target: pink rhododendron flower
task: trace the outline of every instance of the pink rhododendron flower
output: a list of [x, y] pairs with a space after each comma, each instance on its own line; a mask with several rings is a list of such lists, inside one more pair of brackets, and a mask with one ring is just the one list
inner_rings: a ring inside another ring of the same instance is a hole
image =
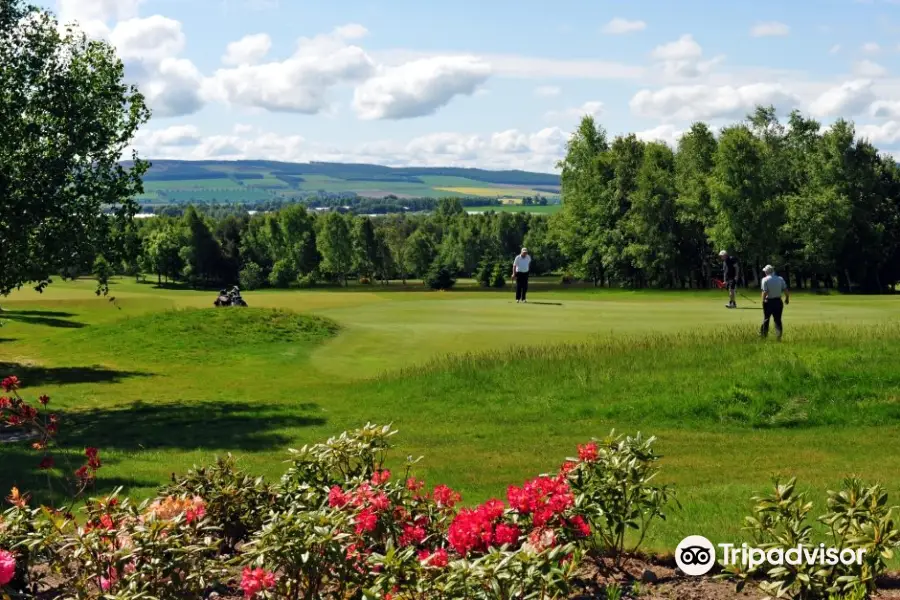
[[118, 581], [118, 573], [114, 567], [110, 567], [108, 570], [107, 577], [101, 577], [100, 582], [100, 586], [103, 592], [108, 592], [113, 585]]
[[578, 451], [579, 459], [584, 462], [593, 462], [597, 460], [598, 456], [598, 446], [594, 441], [583, 445], [578, 445]]
[[461, 500], [461, 495], [445, 485], [439, 485], [434, 489], [433, 498], [440, 508], [451, 508]]
[[330, 490], [328, 499], [330, 508], [342, 508], [348, 504], [350, 500], [340, 487], [335, 485]]
[[391, 476], [391, 472], [388, 470], [383, 470], [381, 471], [376, 471], [373, 475], [371, 479], [372, 485], [378, 486], [384, 484], [389, 480]]
[[494, 535], [496, 544], [501, 545], [514, 545], [518, 542], [520, 534], [518, 526], [502, 523], [496, 526]]
[[245, 598], [251, 598], [260, 592], [274, 587], [276, 582], [274, 573], [265, 570], [261, 568], [252, 569], [245, 567], [242, 573], [241, 587], [244, 593]]
[[582, 516], [579, 515], [574, 517], [570, 520], [570, 525], [583, 537], [587, 537], [591, 535], [591, 529], [589, 524], [585, 520]]
[[449, 561], [448, 555], [445, 549], [441, 548], [433, 553], [427, 550], [422, 550], [418, 555], [420, 562], [425, 566], [437, 568], [441, 568], [446, 567]]
[[0, 585], [6, 585], [14, 578], [16, 570], [16, 560], [14, 555], [10, 552], [6, 550], [0, 550]]
[[356, 516], [356, 534], [359, 535], [363, 533], [370, 532], [376, 528], [378, 519], [377, 515], [369, 509], [364, 509]]

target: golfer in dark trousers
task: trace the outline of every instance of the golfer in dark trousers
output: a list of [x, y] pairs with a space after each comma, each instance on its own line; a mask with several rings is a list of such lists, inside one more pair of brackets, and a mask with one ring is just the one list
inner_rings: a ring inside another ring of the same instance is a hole
[[530, 265], [531, 261], [527, 248], [522, 248], [521, 253], [514, 258], [513, 269], [513, 277], [516, 281], [516, 302], [527, 303], [526, 299], [528, 287]]
[[789, 292], [787, 284], [784, 279], [777, 275], [773, 266], [767, 265], [763, 268], [765, 275], [761, 284], [762, 301], [764, 316], [760, 331], [760, 337], [767, 337], [769, 329], [770, 318], [774, 320], [777, 339], [781, 340], [783, 332], [782, 317], [784, 306], [789, 304]]

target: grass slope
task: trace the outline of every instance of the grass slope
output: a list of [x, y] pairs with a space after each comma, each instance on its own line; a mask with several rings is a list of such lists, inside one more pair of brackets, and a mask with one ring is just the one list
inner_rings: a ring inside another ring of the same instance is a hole
[[[664, 481], [676, 484], [683, 507], [651, 534], [651, 548], [670, 551], [685, 534], [698, 533], [723, 541], [736, 538], [751, 495], [763, 489], [773, 475], [798, 475], [802, 484], [820, 495], [850, 473], [884, 482], [895, 497], [900, 490], [900, 455], [892, 450], [900, 440], [900, 329], [897, 297], [797, 296], [786, 313], [787, 337], [783, 344], [760, 342], [754, 335], [759, 309], [725, 311], [721, 293], [672, 293], [595, 290], [555, 291], [536, 283], [531, 305], [516, 306], [505, 292], [430, 293], [401, 288], [248, 293], [251, 310], [213, 310], [211, 293], [159, 289], [120, 280], [113, 287], [114, 303], [93, 297], [91, 281], [51, 285], [43, 295], [20, 291], [5, 302], [0, 333], [0, 369], [21, 375], [32, 394], [47, 392], [64, 422], [63, 435], [71, 446], [100, 445], [105, 461], [100, 484], [105, 489], [119, 485], [144, 496], [173, 473], [227, 451], [236, 452], [247, 469], [275, 478], [282, 472], [285, 449], [369, 422], [393, 422], [400, 430], [398, 456], [425, 455], [421, 472], [433, 482], [446, 482], [461, 489], [469, 502], [503, 494], [506, 486], [536, 472], [555, 468], [578, 442], [616, 430], [659, 435]], [[0, 486], [38, 486], [30, 450], [8, 445], [0, 447]]]

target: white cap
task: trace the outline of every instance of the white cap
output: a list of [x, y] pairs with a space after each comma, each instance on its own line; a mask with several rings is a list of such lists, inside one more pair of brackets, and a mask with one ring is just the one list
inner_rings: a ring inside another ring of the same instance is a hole
[[526, 250], [528, 249], [523, 247], [521, 251], [522, 252], [526, 252], [526, 254], [528, 250]]
[[728, 254], [726, 250], [722, 250], [719, 252], [719, 256], [727, 256], [727, 254]]
[[763, 268], [764, 274], [765, 272], [768, 276], [769, 275], [773, 274], [775, 270], [773, 266], [771, 265], [767, 265]]

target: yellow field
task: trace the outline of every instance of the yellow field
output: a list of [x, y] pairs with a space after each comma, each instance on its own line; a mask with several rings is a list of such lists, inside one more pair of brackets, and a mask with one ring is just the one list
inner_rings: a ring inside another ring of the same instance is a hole
[[435, 187], [436, 190], [451, 192], [472, 196], [509, 198], [521, 200], [522, 197], [529, 196], [535, 196], [538, 192], [532, 190], [521, 188], [501, 188], [479, 187]]

